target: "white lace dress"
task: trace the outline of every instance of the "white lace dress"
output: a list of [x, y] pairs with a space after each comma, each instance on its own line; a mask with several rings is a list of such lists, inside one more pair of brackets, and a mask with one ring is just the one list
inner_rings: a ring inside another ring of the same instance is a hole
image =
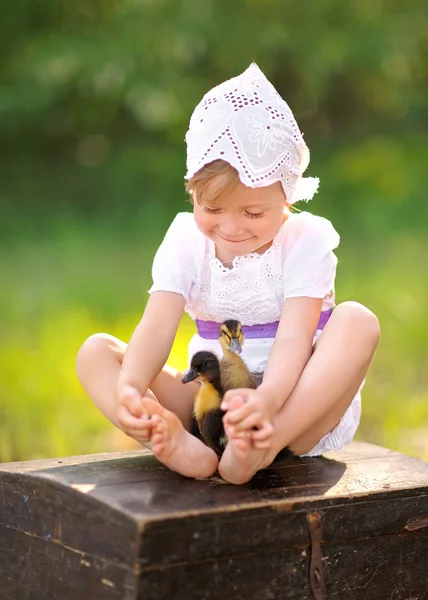
[[[279, 321], [285, 299], [300, 296], [323, 298], [323, 312], [335, 307], [334, 287], [337, 259], [332, 251], [339, 245], [339, 236], [329, 221], [306, 212], [291, 214], [280, 229], [269, 249], [262, 254], [254, 253], [234, 259], [232, 267], [227, 269], [216, 257], [214, 243], [203, 235], [196, 226], [192, 213], [180, 213], [176, 216], [155, 256], [152, 270], [153, 284], [149, 291], [169, 291], [181, 294], [186, 300], [185, 310], [194, 320], [213, 321], [220, 323], [226, 319], [237, 319], [244, 325], [266, 324]], [[307, 455], [316, 456], [328, 450], [339, 449], [351, 441], [359, 425], [361, 409], [360, 389], [338, 426], [321, 440]], [[274, 338], [246, 339], [241, 357], [260, 381], [267, 362]], [[196, 333], [189, 342], [189, 362], [194, 353], [200, 350], [211, 350], [221, 359], [222, 351], [218, 340], [204, 339]], [[314, 342], [322, 331], [317, 330], [314, 337]]]

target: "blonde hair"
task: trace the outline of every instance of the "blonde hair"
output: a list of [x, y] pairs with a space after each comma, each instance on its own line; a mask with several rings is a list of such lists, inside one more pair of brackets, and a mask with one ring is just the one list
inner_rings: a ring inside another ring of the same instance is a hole
[[[185, 188], [189, 196], [189, 200], [193, 205], [195, 198], [199, 205], [204, 201], [214, 205], [218, 199], [225, 191], [234, 187], [240, 182], [238, 171], [227, 162], [221, 159], [217, 159], [205, 165], [198, 171], [185, 184]], [[300, 210], [288, 204], [286, 197], [284, 193], [287, 208], [293, 212], [300, 212]]]
[[227, 162], [223, 160], [219, 159], [206, 164], [198, 171], [185, 184], [185, 188], [189, 196], [190, 201], [193, 205], [195, 198], [199, 205], [203, 201], [203, 196], [207, 194], [209, 187], [209, 198], [206, 200], [213, 204], [226, 190], [235, 186], [240, 180], [238, 171]]

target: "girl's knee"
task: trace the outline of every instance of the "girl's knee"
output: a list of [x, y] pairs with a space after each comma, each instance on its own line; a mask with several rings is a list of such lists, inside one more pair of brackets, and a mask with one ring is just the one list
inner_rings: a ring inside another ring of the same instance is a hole
[[76, 371], [79, 378], [88, 366], [92, 365], [94, 360], [96, 360], [103, 356], [115, 354], [121, 362], [126, 345], [116, 338], [106, 333], [97, 333], [92, 335], [84, 341], [77, 354], [76, 359]]
[[352, 301], [347, 301], [340, 304], [335, 308], [333, 313], [337, 319], [340, 318], [341, 323], [341, 327], [348, 326], [355, 335], [360, 339], [364, 338], [367, 342], [371, 342], [376, 347], [380, 337], [380, 326], [379, 321], [375, 314], [362, 304]]

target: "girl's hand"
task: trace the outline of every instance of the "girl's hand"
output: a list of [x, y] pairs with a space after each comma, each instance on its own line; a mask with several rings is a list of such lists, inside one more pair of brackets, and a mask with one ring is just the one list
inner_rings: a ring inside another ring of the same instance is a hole
[[148, 442], [151, 438], [153, 424], [149, 415], [144, 406], [142, 401], [143, 397], [141, 393], [136, 388], [126, 384], [119, 383], [116, 392], [117, 414], [118, 423], [123, 432], [140, 442]]
[[[255, 448], [260, 449], [266, 449], [270, 447], [274, 430], [273, 423], [273, 418], [276, 411], [270, 399], [259, 389], [235, 389], [226, 392], [221, 406], [222, 410], [227, 411], [224, 419], [228, 424], [229, 432], [235, 432], [237, 437], [242, 435], [249, 436]], [[241, 398], [244, 402], [237, 408], [229, 410], [229, 406], [234, 398]]]

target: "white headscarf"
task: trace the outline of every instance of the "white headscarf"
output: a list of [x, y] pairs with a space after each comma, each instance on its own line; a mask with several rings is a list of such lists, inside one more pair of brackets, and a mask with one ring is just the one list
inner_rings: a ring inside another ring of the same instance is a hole
[[253, 188], [266, 186], [280, 180], [288, 201], [291, 205], [298, 200], [310, 200], [318, 189], [319, 178], [301, 178], [309, 163], [309, 150], [305, 143], [291, 110], [256, 64], [252, 63], [243, 73], [216, 86], [205, 95], [192, 114], [186, 138], [187, 148], [187, 172], [185, 178], [189, 179], [206, 164], [217, 159], [225, 160], [238, 171], [241, 182], [245, 185]]

